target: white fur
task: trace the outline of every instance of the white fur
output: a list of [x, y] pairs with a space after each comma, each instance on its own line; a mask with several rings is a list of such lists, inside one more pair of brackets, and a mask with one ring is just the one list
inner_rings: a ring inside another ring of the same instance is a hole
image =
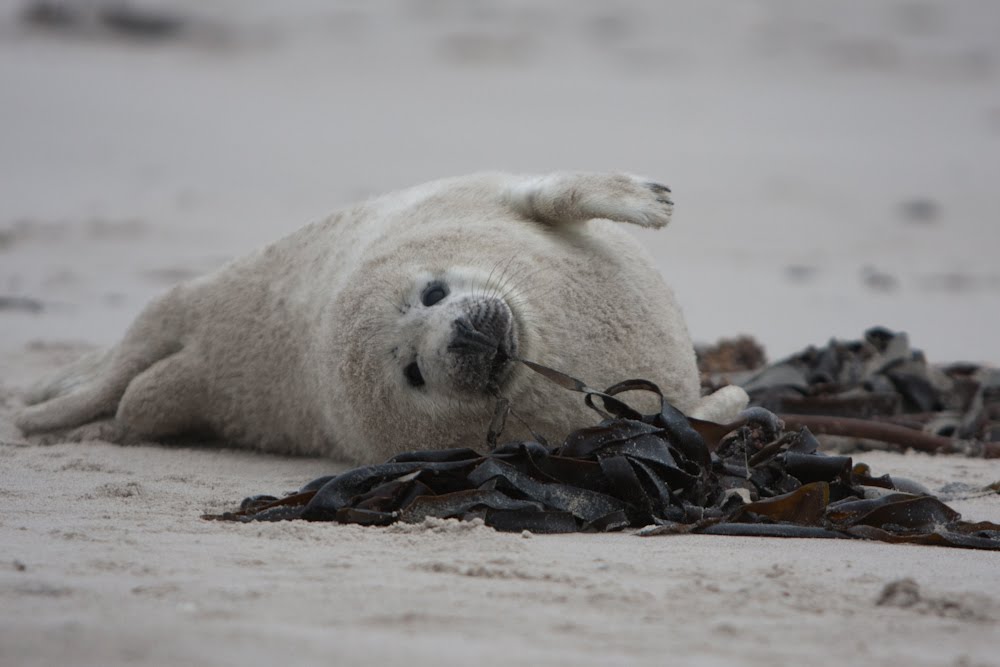
[[749, 397], [742, 387], [735, 385], [730, 385], [721, 388], [712, 394], [702, 398], [688, 414], [693, 418], [725, 424], [733, 421], [748, 405]]
[[[629, 175], [558, 173], [539, 177], [487, 174], [440, 181], [375, 199], [307, 227], [209, 275], [177, 286], [150, 304], [111, 351], [73, 366], [32, 395], [37, 403], [15, 417], [25, 433], [58, 433], [60, 437], [97, 437], [128, 442], [210, 432], [230, 444], [286, 453], [323, 453], [360, 462], [377, 462], [403, 450], [481, 445], [496, 401], [486, 393], [456, 389], [448, 336], [466, 303], [501, 298], [513, 315], [519, 356], [568, 372], [599, 388], [636, 376], [656, 381], [677, 408], [726, 422], [747, 404], [744, 392], [730, 388], [717, 398], [701, 401], [693, 349], [679, 308], [642, 248], [612, 220], [653, 227], [666, 225], [672, 209], [667, 188]], [[579, 395], [559, 389], [520, 365], [510, 366], [501, 388], [522, 421], [552, 441], [594, 419]], [[421, 292], [435, 279], [449, 286], [448, 298], [431, 307], [421, 304]], [[409, 386], [402, 369], [417, 360], [426, 374], [426, 386]], [[510, 418], [507, 438], [530, 435], [520, 420]]]
[[[632, 175], [583, 174], [563, 172], [523, 179], [508, 187], [509, 202], [515, 210], [530, 218], [544, 220], [551, 219], [561, 223], [580, 222], [596, 218], [630, 223], [652, 228], [661, 228], [670, 221], [673, 205], [666, 188], [651, 180]], [[658, 193], [650, 188], [664, 188]]]

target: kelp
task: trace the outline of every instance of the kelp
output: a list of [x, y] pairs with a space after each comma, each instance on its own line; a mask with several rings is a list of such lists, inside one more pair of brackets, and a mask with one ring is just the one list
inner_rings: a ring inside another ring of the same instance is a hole
[[907, 334], [878, 327], [867, 330], [861, 339], [850, 341], [831, 340], [825, 347], [812, 347], [764, 367], [763, 351], [750, 339], [720, 342], [717, 346], [698, 349], [704, 391], [711, 391], [728, 382], [740, 384], [748, 393], [752, 403], [781, 415], [789, 429], [804, 426], [818, 434], [844, 436], [855, 440], [876, 441], [929, 452], [956, 453], [989, 458], [1000, 457], [1000, 369], [974, 364], [931, 365], [919, 350], [911, 348]]
[[[787, 431], [778, 416], [760, 407], [747, 410], [739, 423], [723, 425], [689, 419], [667, 401], [655, 383], [631, 379], [600, 392], [565, 374], [530, 362], [523, 363], [563, 388], [582, 393], [587, 404], [602, 416], [600, 423], [571, 432], [557, 447], [531, 440], [508, 442], [483, 453], [470, 448], [407, 452], [383, 462], [316, 479], [287, 497], [255, 496], [245, 499], [238, 510], [204, 518], [237, 521], [305, 520], [380, 525], [436, 518], [479, 519], [498, 530], [546, 533], [602, 532], [641, 527], [640, 535], [689, 534], [862, 539], [981, 549], [1000, 549], [1000, 524], [962, 521], [960, 515], [914, 482], [883, 475], [876, 478], [865, 464], [854, 464], [852, 457], [825, 455], [807, 427]], [[653, 414], [640, 414], [615, 395], [636, 390], [658, 394], [661, 408]], [[504, 417], [494, 417], [487, 439], [495, 440]], [[510, 406], [500, 403], [496, 414], [506, 414]]]

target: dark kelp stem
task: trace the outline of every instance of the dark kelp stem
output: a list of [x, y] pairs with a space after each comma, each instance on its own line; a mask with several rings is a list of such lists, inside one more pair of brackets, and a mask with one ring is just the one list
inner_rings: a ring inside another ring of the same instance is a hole
[[987, 458], [1000, 458], [1000, 443], [989, 443], [974, 441], [966, 441], [929, 434], [906, 427], [873, 420], [815, 415], [780, 414], [779, 418], [783, 421], [788, 429], [807, 428], [815, 434], [842, 436], [854, 438], [875, 440], [930, 453], [959, 453]]

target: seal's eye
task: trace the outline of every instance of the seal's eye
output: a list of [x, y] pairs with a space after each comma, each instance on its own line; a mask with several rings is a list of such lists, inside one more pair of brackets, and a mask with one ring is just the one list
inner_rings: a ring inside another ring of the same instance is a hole
[[413, 362], [404, 367], [404, 374], [409, 384], [414, 387], [418, 387], [424, 385], [425, 381], [419, 368], [417, 362]]
[[447, 296], [448, 292], [447, 288], [443, 285], [439, 283], [433, 283], [425, 289], [421, 297], [421, 301], [424, 306], [432, 306], [443, 300]]

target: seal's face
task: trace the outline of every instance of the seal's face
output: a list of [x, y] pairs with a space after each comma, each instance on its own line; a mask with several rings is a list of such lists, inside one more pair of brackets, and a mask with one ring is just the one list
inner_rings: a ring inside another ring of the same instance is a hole
[[519, 329], [516, 316], [504, 294], [473, 271], [453, 270], [437, 273], [424, 272], [414, 280], [399, 308], [398, 328], [402, 335], [392, 352], [398, 376], [408, 391], [429, 397], [467, 398], [478, 395], [495, 395], [504, 385], [519, 347]]

